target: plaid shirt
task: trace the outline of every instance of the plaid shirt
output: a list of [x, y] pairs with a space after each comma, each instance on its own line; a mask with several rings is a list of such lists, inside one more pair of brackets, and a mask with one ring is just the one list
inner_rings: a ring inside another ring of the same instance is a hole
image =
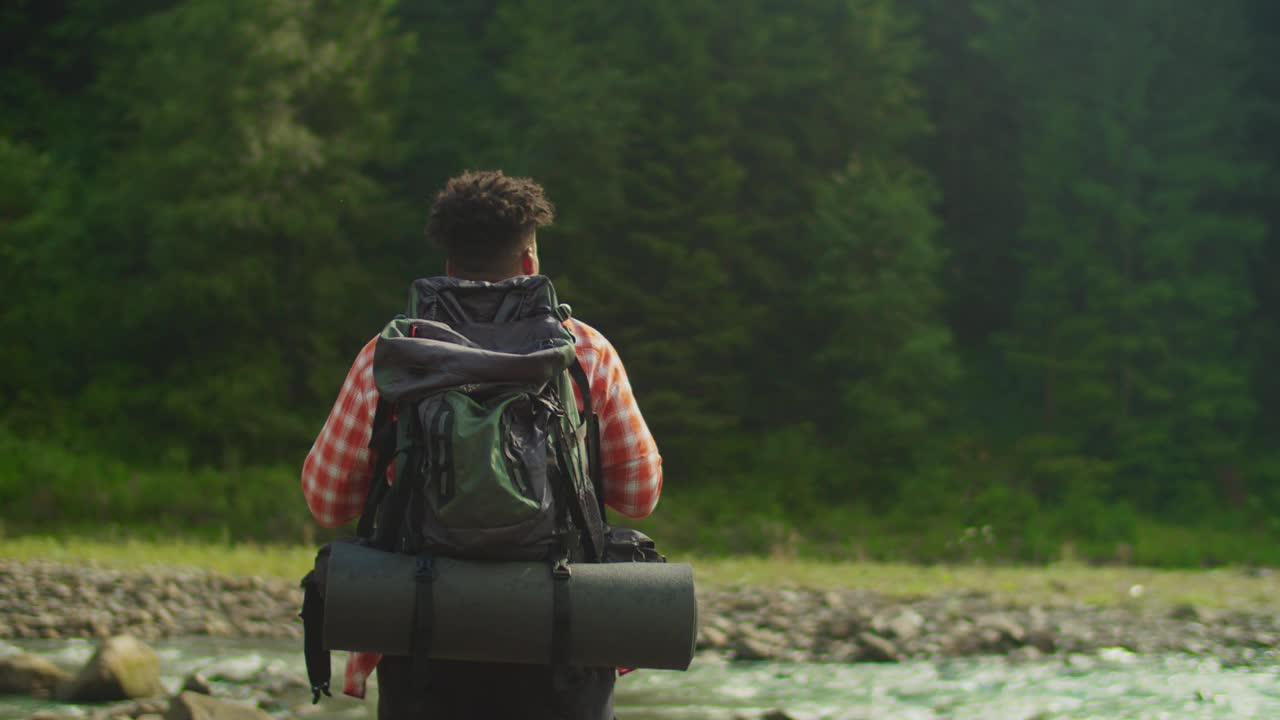
[[[649, 515], [656, 506], [662, 486], [661, 456], [638, 408], [619, 355], [606, 338], [585, 323], [572, 319], [566, 323], [576, 338], [576, 353], [589, 379], [593, 406], [599, 416], [601, 436], [600, 452], [606, 504], [624, 515], [637, 518]], [[360, 351], [346, 377], [333, 408], [304, 463], [302, 473], [302, 491], [316, 521], [326, 527], [337, 527], [357, 518], [363, 510], [374, 459], [369, 448], [378, 395], [373, 376], [374, 338]], [[370, 653], [352, 653], [346, 666], [344, 694], [364, 698], [366, 681], [381, 657]], [[578, 389], [574, 383], [575, 398], [582, 407]]]

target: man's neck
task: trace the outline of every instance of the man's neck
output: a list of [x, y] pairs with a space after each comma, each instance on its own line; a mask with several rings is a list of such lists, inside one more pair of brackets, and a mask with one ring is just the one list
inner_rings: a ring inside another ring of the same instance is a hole
[[524, 273], [512, 273], [502, 274], [455, 272], [450, 276], [461, 280], [474, 281], [493, 283], [501, 282], [508, 279], [522, 275]]

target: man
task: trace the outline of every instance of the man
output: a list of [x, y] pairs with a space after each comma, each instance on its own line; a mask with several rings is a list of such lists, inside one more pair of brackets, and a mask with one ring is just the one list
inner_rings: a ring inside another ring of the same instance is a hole
[[[461, 279], [494, 282], [521, 275], [539, 275], [536, 229], [551, 223], [554, 211], [541, 186], [529, 179], [506, 176], [502, 171], [467, 172], [450, 180], [434, 200], [426, 230], [427, 238], [445, 248], [447, 275]], [[504, 710], [501, 701], [511, 698], [550, 704], [575, 693], [574, 683], [581, 684], [581, 706], [598, 706], [601, 717], [612, 717], [612, 671], [605, 683], [553, 676], [547, 668], [469, 663], [432, 663], [430, 677], [414, 677], [409, 660], [356, 652], [348, 661], [343, 692], [363, 698], [368, 674], [379, 667], [379, 717], [481, 717]], [[622, 514], [637, 518], [647, 516], [657, 504], [662, 485], [661, 457], [633, 396], [623, 365], [611, 344], [597, 331], [575, 318], [565, 322], [575, 339], [575, 352], [589, 379], [592, 404], [600, 418], [602, 482], [606, 504]], [[355, 519], [362, 511], [375, 461], [368, 447], [379, 397], [372, 372], [376, 336], [358, 353], [327, 420], [302, 468], [302, 489], [312, 513], [321, 526], [336, 527]], [[551, 708], [520, 708], [517, 717], [555, 716]]]

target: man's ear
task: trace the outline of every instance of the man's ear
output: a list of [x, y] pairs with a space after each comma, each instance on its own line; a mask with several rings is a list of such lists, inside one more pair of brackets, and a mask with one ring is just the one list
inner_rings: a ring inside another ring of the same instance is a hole
[[524, 249], [521, 256], [521, 272], [525, 275], [535, 275], [539, 274], [540, 264], [537, 254], [536, 243]]

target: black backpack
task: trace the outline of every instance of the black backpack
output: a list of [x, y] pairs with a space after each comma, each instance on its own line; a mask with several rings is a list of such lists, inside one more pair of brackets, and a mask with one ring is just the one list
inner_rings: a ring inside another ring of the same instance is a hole
[[[547, 560], [552, 574], [568, 576], [570, 562], [665, 562], [648, 537], [632, 529], [607, 529], [599, 474], [599, 431], [587, 377], [576, 356], [574, 338], [565, 325], [571, 310], [558, 302], [552, 283], [545, 276], [519, 276], [495, 284], [438, 277], [416, 280], [411, 288], [408, 312], [387, 324], [376, 343], [373, 371], [380, 398], [370, 445], [376, 460], [356, 538], [343, 541], [419, 556], [420, 576], [430, 578], [430, 557], [439, 555], [482, 560]], [[545, 711], [556, 717], [611, 717], [613, 668], [577, 668], [553, 659], [552, 666], [502, 666], [434, 660], [424, 654], [390, 659], [402, 676], [409, 660], [413, 677], [431, 677], [465, 695], [504, 690], [488, 686], [495, 670], [501, 669], [511, 680], [546, 688]], [[322, 630], [329, 545], [318, 553], [315, 569], [304, 578], [304, 647], [314, 702], [329, 691], [330, 661]], [[565, 583], [556, 583], [556, 637], [564, 636]], [[578, 387], [584, 411], [578, 412], [572, 384]], [[384, 482], [389, 467], [394, 467], [395, 484]], [[419, 591], [419, 602], [430, 602], [430, 591]], [[416, 614], [430, 618], [428, 607]]]
[[[377, 341], [372, 369], [380, 397], [372, 443], [377, 467], [360, 529], [375, 547], [410, 554], [426, 553], [472, 559], [503, 560], [601, 561], [605, 548], [604, 510], [599, 482], [599, 431], [585, 372], [576, 358], [574, 337], [565, 326], [569, 306], [559, 304], [552, 284], [545, 276], [519, 276], [493, 284], [438, 276], [414, 281], [407, 314], [390, 321]], [[396, 481], [389, 490], [382, 476], [393, 462]], [[584, 409], [579, 414], [572, 387], [576, 381]]]

